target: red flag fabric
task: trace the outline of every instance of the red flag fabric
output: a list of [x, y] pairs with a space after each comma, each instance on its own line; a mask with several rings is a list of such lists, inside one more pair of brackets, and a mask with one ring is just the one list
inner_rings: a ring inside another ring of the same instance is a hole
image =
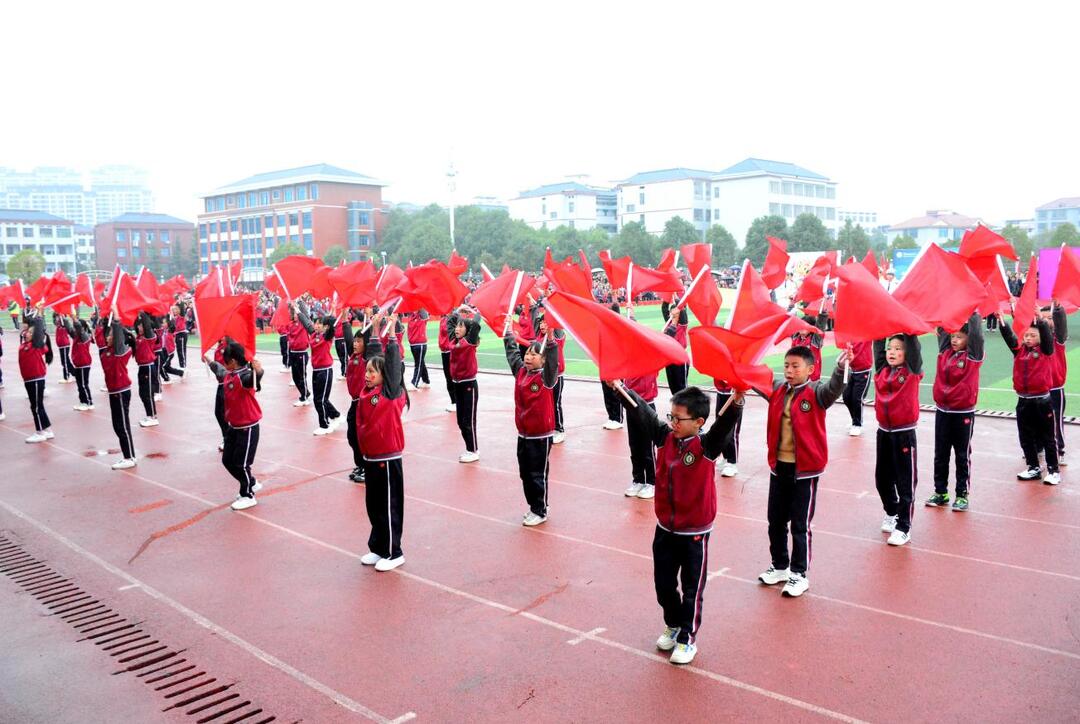
[[661, 271], [665, 271], [673, 269], [676, 267], [677, 259], [677, 251], [671, 248], [666, 248], [662, 251], [661, 256], [656, 268]]
[[328, 275], [329, 282], [338, 295], [339, 303], [346, 307], [365, 307], [375, 303], [375, 286], [378, 274], [371, 260], [362, 260], [350, 263], [330, 271]]
[[609, 250], [604, 250], [599, 253], [600, 261], [612, 289], [626, 289], [627, 273], [632, 260], [630, 256], [626, 256], [616, 259], [611, 258]]
[[743, 271], [737, 287], [734, 305], [725, 326], [730, 329], [741, 333], [750, 325], [767, 316], [784, 313], [783, 309], [771, 301], [770, 293], [760, 276], [749, 262], [745, 261], [743, 267]]
[[308, 290], [315, 299], [322, 299], [331, 298], [335, 291], [329, 280], [329, 274], [334, 270], [329, 267], [324, 265], [317, 267], [312, 275]]
[[754, 388], [767, 395], [772, 391], [773, 373], [766, 365], [750, 363], [748, 356], [760, 340], [743, 335], [721, 327], [701, 326], [689, 330], [689, 341], [694, 369], [711, 378], [724, 380], [736, 390], [745, 391]]
[[405, 278], [405, 274], [400, 268], [392, 264], [382, 266], [379, 272], [375, 288], [375, 303], [381, 307], [401, 296], [396, 292], [397, 288]]
[[873, 250], [868, 250], [861, 263], [871, 274], [872, 278], [879, 279], [880, 277], [880, 269], [875, 255]]
[[97, 298], [94, 293], [94, 289], [87, 274], [81, 273], [77, 275], [74, 289], [79, 295], [79, 303], [88, 307], [93, 307], [97, 305]]
[[628, 282], [633, 288], [627, 290], [628, 300], [647, 292], [664, 293], [680, 293], [684, 291], [681, 275], [677, 270], [673, 269], [665, 271], [634, 265], [632, 271], [632, 275], [628, 276]]
[[1038, 284], [1037, 267], [1037, 258], [1033, 253], [1031, 257], [1023, 289], [1014, 306], [1012, 327], [1017, 337], [1021, 338], [1026, 330], [1033, 324], [1037, 311], [1037, 288]]
[[980, 223], [975, 229], [964, 233], [958, 252], [960, 256], [971, 258], [1000, 255], [1012, 260], [1017, 261], [1018, 257], [1013, 247], [1005, 238]]
[[196, 285], [193, 295], [195, 299], [204, 298], [213, 298], [225, 296], [229, 295], [223, 277], [221, 267], [215, 266], [209, 269], [209, 273], [201, 280]]
[[270, 321], [271, 328], [278, 329], [289, 325], [291, 320], [287, 301], [282, 297], [279, 301], [278, 305]]
[[151, 309], [145, 310], [149, 313], [156, 316], [163, 316], [169, 313], [170, 302], [167, 293], [163, 294], [157, 281], [153, 274], [144, 266], [140, 271], [136, 281], [136, 285], [139, 290], [147, 299], [151, 299], [155, 301], [155, 306]]
[[802, 282], [794, 297], [795, 302], [813, 302], [822, 299], [825, 295], [825, 285], [827, 280], [834, 275], [834, 268], [837, 262], [835, 251], [828, 252], [817, 258]]
[[207, 351], [226, 336], [243, 345], [247, 359], [252, 359], [256, 353], [255, 342], [256, 337], [255, 324], [257, 294], [242, 294], [229, 296], [195, 298], [195, 309], [200, 337], [201, 352], [204, 356]]
[[930, 243], [919, 255], [892, 294], [893, 298], [898, 301], [920, 318], [949, 332], [956, 331], [966, 323], [972, 312], [980, 306], [987, 295], [985, 287], [969, 269], [964, 258], [944, 250], [936, 244]]
[[700, 278], [695, 278], [683, 299], [685, 304], [701, 325], [710, 326], [714, 325], [722, 305], [722, 297], [714, 278], [709, 270], [699, 271]]
[[786, 280], [786, 270], [790, 257], [787, 252], [786, 241], [772, 236], [766, 236], [769, 247], [761, 275], [763, 281], [769, 289], [775, 289]]
[[178, 294], [191, 289], [183, 275], [178, 274], [159, 285], [159, 289], [163, 292], [173, 295]]
[[563, 292], [556, 292], [544, 300], [544, 307], [555, 319], [582, 347], [597, 366], [601, 380], [614, 380], [654, 374], [661, 368], [670, 364], [684, 364], [689, 360], [686, 351], [671, 337], [627, 319], [606, 306]]
[[264, 287], [270, 292], [278, 296], [283, 298], [286, 296], [283, 288], [275, 272], [272, 270], [267, 273], [264, 279]]
[[701, 268], [708, 267], [711, 271], [712, 258], [712, 245], [708, 243], [694, 243], [694, 244], [681, 245], [680, 254], [687, 267], [691, 277], [696, 277]]
[[455, 276], [459, 276], [468, 271], [469, 266], [468, 259], [459, 255], [455, 249], [451, 253], [447, 266]]
[[41, 276], [28, 286], [24, 290], [27, 297], [29, 297], [29, 302], [31, 306], [36, 305], [38, 301], [42, 300], [44, 293], [51, 281], [50, 277]]
[[109, 290], [109, 294], [106, 299], [102, 300], [101, 307], [102, 314], [113, 314], [125, 327], [133, 324], [139, 312], [146, 311], [152, 314], [159, 304], [159, 300], [146, 297], [137, 287], [135, 281], [129, 274], [121, 271]]
[[6, 304], [13, 301], [22, 308], [26, 303], [24, 289], [21, 280], [15, 279], [8, 285], [0, 289], [0, 300]]
[[227, 268], [230, 293], [234, 293], [236, 288], [240, 281], [243, 269], [243, 264], [242, 260], [238, 260], [238, 261], [231, 263]]
[[1006, 314], [1011, 313], [1011, 293], [1008, 288], [1004, 270], [997, 255], [965, 259], [968, 267], [980, 282], [984, 285], [987, 295], [978, 309], [979, 313], [984, 317], [1000, 312]]
[[1052, 298], [1057, 300], [1065, 309], [1068, 314], [1080, 309], [1080, 260], [1068, 245], [1062, 244], [1061, 253], [1057, 274], [1052, 291]]
[[[516, 270], [506, 269], [500, 275], [481, 284], [472, 294], [470, 304], [476, 308], [486, 323], [497, 335], [502, 336], [509, 310], [524, 302], [535, 284], [535, 278]], [[511, 298], [519, 273], [522, 278], [516, 298], [511, 303]]]
[[447, 314], [458, 306], [468, 294], [469, 290], [446, 264], [436, 260], [432, 260], [422, 265], [413, 267], [404, 272], [405, 278], [396, 288], [396, 294], [401, 296], [402, 300], [395, 311], [406, 312], [414, 312], [423, 309], [434, 315]]
[[844, 347], [851, 343], [878, 340], [897, 333], [920, 334], [933, 330], [933, 326], [913, 313], [886, 292], [879, 282], [860, 263], [833, 268], [838, 281], [834, 327], [834, 335], [837, 347]]
[[291, 300], [298, 298], [310, 290], [316, 270], [325, 266], [321, 259], [300, 255], [292, 255], [285, 258], [273, 265], [274, 270], [287, 298]]
[[592, 276], [587, 264], [576, 263], [572, 257], [567, 257], [564, 261], [555, 263], [549, 247], [546, 253], [544, 266], [545, 274], [557, 290], [588, 300], [592, 300]]

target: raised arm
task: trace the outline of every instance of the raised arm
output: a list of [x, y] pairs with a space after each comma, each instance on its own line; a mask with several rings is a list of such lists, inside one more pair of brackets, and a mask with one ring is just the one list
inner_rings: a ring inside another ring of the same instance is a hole
[[1010, 324], [1005, 324], [998, 314], [999, 320], [999, 329], [1003, 340], [1014, 356], [1019, 352], [1019, 341]]
[[1040, 351], [1046, 355], [1052, 355], [1054, 351], [1054, 337], [1048, 322], [1038, 317], [1035, 321], [1035, 325], [1038, 330], [1040, 339]]
[[818, 402], [823, 408], [827, 409], [842, 395], [844, 387], [844, 366], [838, 364], [833, 373], [828, 380], [819, 380], [813, 383], [815, 395]]
[[732, 436], [745, 402], [743, 395], [736, 395], [721, 416], [716, 418], [705, 435], [703, 441], [704, 454], [707, 459], [714, 461], [720, 457], [724, 448]]
[[981, 315], [976, 311], [970, 317], [968, 323], [968, 355], [971, 360], [983, 360], [985, 352], [985, 340]]
[[404, 366], [399, 349], [396, 337], [392, 335], [387, 339], [386, 353], [384, 357], [385, 363], [385, 372], [383, 382], [384, 395], [389, 399], [396, 399], [402, 395], [404, 390], [403, 383], [403, 372]]
[[218, 382], [223, 381], [229, 371], [221, 364], [213, 360], [207, 360], [207, 363], [210, 370], [214, 375]]
[[545, 387], [551, 389], [555, 387], [558, 381], [558, 345], [550, 336], [545, 342], [544, 352], [545, 358], [543, 369], [543, 380]]
[[886, 340], [883, 339], [873, 341], [874, 367], [875, 373], [887, 366], [886, 356], [885, 352], [886, 346]]
[[1056, 341], [1063, 345], [1068, 339], [1067, 315], [1064, 308], [1060, 304], [1055, 302], [1053, 306], [1052, 315], [1054, 326], [1054, 333]]
[[519, 371], [524, 365], [516, 340], [516, 338], [513, 332], [509, 332], [503, 337], [506, 359], [512, 373], [516, 378]]
[[646, 430], [651, 441], [658, 447], [663, 445], [671, 431], [667, 424], [660, 422], [656, 412], [634, 391], [624, 386], [623, 390], [637, 403], [636, 407], [632, 406], [625, 396], [616, 390], [616, 395], [625, 409], [628, 418], [633, 418], [633, 422], [641, 427], [641, 429]]
[[917, 335], [904, 335], [905, 353], [905, 362], [912, 373], [917, 375], [922, 374], [922, 368], [921, 343]]

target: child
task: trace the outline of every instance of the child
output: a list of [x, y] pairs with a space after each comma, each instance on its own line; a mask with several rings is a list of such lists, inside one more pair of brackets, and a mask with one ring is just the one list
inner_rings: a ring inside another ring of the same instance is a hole
[[1043, 479], [1044, 484], [1055, 485], [1060, 483], [1054, 425], [1049, 392], [1052, 385], [1053, 368], [1054, 338], [1046, 319], [1036, 318], [1024, 332], [1022, 341], [1018, 341], [1011, 325], [999, 324], [1002, 337], [1014, 356], [1013, 383], [1017, 395], [1016, 418], [1020, 442], [1028, 468], [1016, 476], [1021, 480], [1034, 480], [1040, 477], [1039, 451], [1044, 450], [1048, 474]]
[[175, 305], [170, 310], [170, 319], [174, 333], [174, 341], [177, 358], [180, 370], [186, 371], [186, 357], [188, 334], [188, 327], [183, 305]]
[[925, 502], [928, 507], [949, 506], [948, 482], [950, 458], [955, 451], [956, 462], [956, 498], [951, 505], [954, 511], [967, 511], [969, 502], [971, 450], [976, 406], [978, 398], [980, 373], [984, 357], [984, 342], [981, 316], [976, 311], [958, 332], [948, 333], [939, 327], [937, 333], [939, 350], [936, 375], [933, 387], [935, 406], [934, 494]]
[[79, 403], [72, 408], [76, 411], [89, 411], [94, 409], [89, 383], [89, 375], [92, 359], [90, 348], [92, 337], [90, 329], [84, 320], [78, 319], [73, 321], [69, 318], [65, 318], [64, 325], [72, 341], [70, 360], [72, 371], [77, 387]]
[[162, 346], [159, 356], [159, 364], [163, 384], [172, 384], [171, 377], [177, 377], [179, 382], [183, 382], [185, 371], [172, 366], [172, 360], [177, 348], [175, 337], [175, 323], [171, 318], [167, 318], [163, 323], [159, 331], [159, 336]]
[[346, 380], [347, 366], [349, 351], [345, 336], [344, 329], [346, 325], [351, 326], [352, 320], [350, 312], [347, 309], [336, 321], [334, 328], [334, 347], [338, 359], [340, 370], [340, 374], [339, 379]]
[[[408, 397], [403, 388], [403, 363], [396, 336], [390, 332], [384, 356], [377, 332], [369, 341], [372, 356], [367, 363], [364, 388], [357, 405], [358, 444], [364, 455], [365, 503], [372, 529], [368, 542], [369, 552], [361, 558], [362, 565], [372, 565], [380, 572], [390, 571], [404, 563], [401, 541], [404, 502], [402, 457], [404, 434], [401, 416], [408, 403]], [[391, 315], [389, 324], [397, 326], [397, 315]]]
[[[687, 378], [690, 364], [678, 364], [664, 367], [670, 393], [674, 394], [687, 386]], [[665, 333], [674, 338], [685, 350], [687, 346], [688, 315], [684, 306], [679, 312], [677, 321], [665, 327]], [[668, 323], [672, 307], [666, 302], [662, 302], [661, 309], [663, 319]], [[677, 299], [672, 301], [677, 305]]]
[[537, 317], [537, 325], [542, 339], [546, 340], [555, 347], [557, 355], [557, 378], [553, 393], [554, 393], [555, 434], [552, 438], [552, 444], [561, 444], [566, 440], [564, 411], [563, 408], [563, 398], [565, 363], [565, 348], [566, 338], [565, 331], [561, 329], [550, 330], [553, 333], [549, 335], [549, 328], [542, 310]]
[[471, 310], [466, 306], [462, 306], [450, 320], [448, 324], [452, 325], [453, 332], [450, 342], [451, 347], [449, 364], [455, 387], [454, 396], [456, 403], [457, 422], [467, 450], [459, 456], [459, 463], [471, 463], [479, 460], [476, 424], [478, 395], [477, 372], [478, 368], [476, 352], [479, 344], [480, 324], [471, 314]]
[[425, 309], [407, 315], [407, 336], [414, 365], [414, 369], [409, 389], [414, 390], [422, 386], [430, 386], [430, 380], [426, 364], [427, 338], [427, 322], [429, 315]]
[[[809, 348], [814, 358], [813, 371], [809, 381], [816, 381], [820, 379], [822, 365], [821, 360], [821, 354], [823, 343], [823, 336], [818, 332], [805, 331], [796, 333], [791, 336], [792, 348], [802, 346]], [[822, 310], [816, 318], [806, 315], [802, 318], [808, 324], [816, 326], [819, 330], [825, 328], [827, 321], [827, 316]]]
[[162, 375], [165, 374], [162, 369], [160, 360], [163, 350], [163, 338], [161, 334], [162, 324], [161, 318], [155, 317], [149, 317], [152, 331], [154, 335], [153, 340], [154, 363], [151, 369], [151, 377], [152, 389], [154, 394], [153, 398], [155, 402], [162, 401]]
[[505, 355], [514, 378], [515, 421], [518, 433], [517, 456], [520, 476], [529, 510], [523, 517], [523, 526], [538, 526], [547, 520], [548, 464], [555, 428], [555, 405], [554, 392], [558, 379], [558, 353], [550, 330], [545, 332], [546, 342], [530, 342], [523, 360], [519, 351], [516, 336], [509, 331], [504, 338]]
[[[767, 423], [768, 462], [771, 470], [767, 513], [772, 565], [758, 577], [765, 586], [784, 582], [781, 596], [800, 597], [809, 587], [808, 568], [812, 558], [812, 537], [811, 524], [815, 513], [818, 482], [827, 465], [828, 449], [825, 425], [826, 410], [841, 396], [843, 389], [843, 369], [847, 362], [847, 353], [841, 353], [836, 370], [827, 382], [813, 380], [814, 355], [812, 349], [804, 346], [790, 348], [784, 357], [784, 382], [775, 384], [769, 399]], [[791, 540], [790, 556], [788, 546], [789, 524]]]
[[136, 321], [135, 359], [138, 366], [137, 378], [139, 395], [144, 407], [145, 417], [139, 421], [141, 427], [153, 427], [159, 424], [156, 411], [156, 399], [153, 387], [154, 370], [157, 358], [154, 348], [156, 337], [150, 318], [145, 312], [140, 312]]
[[[343, 331], [345, 344], [352, 350], [346, 365], [346, 382], [351, 400], [351, 404], [346, 416], [347, 424], [347, 439], [353, 454], [354, 468], [349, 475], [350, 480], [357, 483], [364, 482], [364, 466], [362, 452], [359, 445], [357, 425], [357, 407], [365, 386], [367, 363], [377, 348], [367, 343], [370, 329], [354, 337], [351, 325], [345, 325]], [[372, 323], [377, 328], [382, 324], [382, 316], [376, 316]]]
[[1050, 397], [1051, 407], [1054, 414], [1054, 427], [1059, 467], [1066, 466], [1063, 427], [1063, 420], [1065, 408], [1065, 396], [1063, 390], [1067, 377], [1066, 343], [1068, 339], [1067, 316], [1063, 307], [1057, 300], [1053, 300], [1051, 307], [1044, 307], [1039, 315], [1048, 322], [1054, 337], [1053, 364], [1051, 370], [1051, 382]]
[[[221, 433], [221, 440], [218, 446], [218, 451], [224, 451], [227, 435], [228, 427], [225, 417], [225, 402], [224, 385], [222, 379], [218, 379], [215, 394], [215, 404], [214, 409], [215, 419]], [[214, 361], [219, 365], [224, 367], [225, 363], [224, 355], [224, 351], [228, 344], [231, 340], [227, 336], [219, 341], [214, 350]]]
[[59, 353], [60, 359], [60, 364], [62, 375], [61, 384], [67, 384], [74, 381], [71, 369], [70, 356], [72, 340], [61, 315], [53, 313], [53, 322], [55, 329], [55, 337], [56, 347]]
[[125, 331], [119, 321], [114, 321], [105, 336], [105, 347], [100, 350], [100, 359], [107, 389], [113, 429], [118, 438], [123, 457], [111, 466], [113, 470], [127, 469], [136, 466], [136, 461], [130, 423], [129, 412], [131, 397], [131, 383], [127, 367], [132, 354], [131, 345], [135, 343], [134, 338], [129, 339]]
[[[738, 473], [737, 463], [742, 416], [742, 408], [741, 405], [736, 413], [735, 422], [732, 436], [721, 452], [725, 462], [720, 473], [722, 477], [735, 477]], [[717, 415], [734, 393], [734, 391], [725, 380], [713, 379], [716, 392], [716, 409]]]
[[843, 391], [843, 401], [848, 410], [851, 417], [851, 425], [848, 432], [849, 436], [858, 437], [862, 435], [863, 408], [863, 402], [873, 366], [873, 353], [872, 342], [857, 342], [852, 345], [850, 364], [849, 380]]
[[48, 343], [45, 332], [45, 318], [41, 315], [40, 302], [37, 313], [25, 320], [19, 347], [18, 360], [20, 370], [27, 393], [36, 432], [25, 439], [27, 443], [39, 443], [55, 437], [51, 429], [51, 423], [44, 407], [45, 380], [47, 368], [53, 358], [51, 347]]
[[311, 354], [313, 398], [318, 420], [318, 426], [312, 433], [317, 436], [327, 435], [335, 430], [340, 414], [329, 398], [333, 382], [333, 360], [331, 356], [331, 348], [336, 320], [330, 316], [317, 318], [312, 322], [304, 305], [300, 302], [298, 317], [309, 338]]
[[[625, 497], [635, 497], [643, 499], [652, 499], [655, 494], [655, 455], [648, 428], [643, 428], [635, 423], [638, 418], [628, 416], [626, 428], [632, 468], [632, 482], [624, 491]], [[624, 380], [624, 385], [643, 399], [648, 406], [655, 412], [655, 401], [658, 395], [657, 377], [659, 370], [651, 374]], [[628, 305], [628, 319], [635, 321], [633, 307]], [[620, 398], [620, 405], [624, 404]]]
[[[623, 412], [619, 397], [619, 393], [608, 386], [602, 384], [601, 387], [607, 419], [602, 425], [602, 428], [606, 430], [617, 430], [623, 428]], [[617, 303], [613, 303], [610, 307], [612, 311], [619, 315], [621, 309]]]
[[917, 441], [916, 428], [919, 417], [919, 385], [923, 377], [920, 342], [917, 336], [901, 334], [874, 342], [875, 368], [875, 409], [878, 425], [875, 475], [876, 485], [885, 513], [881, 528], [882, 532], [889, 533], [888, 545], [904, 546], [910, 539], [914, 495], [917, 484]]
[[658, 602], [662, 608], [666, 628], [655, 644], [659, 650], [672, 652], [669, 660], [674, 664], [689, 664], [698, 652], [695, 641], [701, 621], [703, 595], [707, 577], [708, 545], [716, 513], [715, 463], [733, 431], [738, 407], [743, 404], [741, 393], [704, 435], [701, 431], [710, 415], [709, 397], [697, 387], [688, 387], [672, 396], [666, 424], [660, 422], [652, 405], [631, 389], [626, 392], [638, 406], [633, 406], [620, 395], [630, 426], [641, 429], [658, 451], [655, 475], [665, 494], [654, 497], [654, 510], [657, 520], [653, 541], [654, 583]]
[[240, 483], [240, 493], [230, 507], [238, 511], [254, 507], [257, 503], [255, 495], [263, 486], [254, 479], [251, 470], [259, 440], [261, 409], [254, 395], [260, 390], [263, 369], [257, 358], [248, 362], [242, 345], [234, 341], [228, 341], [223, 351], [224, 365], [210, 361], [206, 362], [224, 390], [224, 414], [228, 426], [222, 458], [223, 467]]
[[456, 404], [455, 387], [450, 369], [450, 354], [451, 350], [450, 329], [450, 315], [444, 315], [441, 319], [439, 326], [438, 344], [441, 358], [442, 369], [450, 402], [444, 409], [448, 412], [456, 412]]
[[276, 327], [279, 337], [279, 348], [282, 362], [282, 366], [278, 371], [282, 373], [288, 373], [291, 371], [290, 356], [289, 331], [292, 323], [280, 324]]
[[310, 393], [307, 384], [307, 373], [308, 351], [310, 343], [309, 334], [306, 328], [297, 318], [295, 307], [290, 306], [290, 314], [291, 322], [287, 329], [288, 345], [288, 358], [294, 384], [299, 394], [298, 400], [293, 403], [294, 407], [311, 405]]

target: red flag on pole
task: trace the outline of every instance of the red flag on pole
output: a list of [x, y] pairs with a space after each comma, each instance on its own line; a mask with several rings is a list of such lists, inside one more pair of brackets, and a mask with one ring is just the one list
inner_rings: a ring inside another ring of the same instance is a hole
[[51, 281], [50, 277], [42, 276], [25, 288], [25, 293], [29, 300], [30, 306], [36, 305], [43, 297], [44, 292]]
[[396, 290], [399, 284], [404, 280], [405, 276], [404, 272], [397, 265], [389, 264], [381, 267], [376, 281], [375, 292], [375, 301], [380, 307], [385, 306], [391, 301], [400, 297]]
[[708, 377], [725, 380], [730, 386], [739, 391], [746, 391], [753, 388], [767, 395], [772, 391], [773, 373], [766, 365], [752, 363], [753, 349], [762, 340], [743, 335], [721, 327], [701, 326], [689, 330], [689, 341], [694, 368]]
[[612, 289], [625, 289], [626, 285], [628, 270], [632, 260], [630, 256], [624, 256], [614, 260], [610, 255], [610, 251], [604, 250], [599, 252], [599, 258], [609, 283]]
[[278, 305], [269, 323], [273, 329], [280, 329], [286, 327], [291, 323], [291, 319], [286, 299], [283, 296], [279, 301]]
[[325, 266], [321, 259], [300, 255], [287, 256], [272, 266], [287, 298], [291, 300], [298, 298], [310, 290], [316, 270]]
[[775, 289], [786, 280], [786, 270], [790, 257], [787, 251], [786, 241], [770, 236], [766, 236], [769, 247], [761, 275], [763, 281], [769, 289]]
[[880, 277], [880, 269], [875, 255], [873, 250], [868, 250], [861, 263], [871, 274], [872, 278], [879, 279]]
[[265, 288], [272, 293], [282, 298], [287, 298], [284, 289], [281, 285], [280, 281], [275, 272], [272, 270], [266, 274], [264, 281]]
[[695, 243], [681, 246], [680, 253], [681, 257], [685, 262], [691, 277], [696, 277], [701, 268], [706, 267], [711, 269], [712, 259], [712, 244], [708, 243]]
[[[681, 304], [687, 306], [701, 325], [712, 326], [715, 322], [722, 305], [722, 298], [714, 278], [708, 268], [702, 267], [683, 297]], [[677, 318], [678, 315], [671, 315], [669, 319]]]
[[964, 258], [946, 251], [936, 244], [932, 243], [924, 247], [901, 282], [892, 293], [893, 297], [920, 318], [935, 326], [939, 326], [950, 332], [960, 329], [988, 295], [985, 287], [969, 269]]
[[589, 300], [592, 300], [592, 276], [587, 264], [580, 264], [575, 262], [572, 257], [567, 257], [564, 261], [555, 263], [549, 247], [546, 253], [544, 266], [545, 274], [556, 289], [563, 292]]
[[[506, 269], [500, 275], [481, 284], [472, 294], [471, 303], [491, 329], [499, 336], [503, 335], [509, 310], [524, 302], [535, 284], [535, 278], [516, 270]], [[515, 299], [511, 299], [515, 286], [519, 288]], [[519, 275], [522, 277], [519, 285], [517, 281]]]
[[965, 231], [958, 252], [960, 256], [971, 258], [1000, 255], [1015, 261], [1018, 257], [1012, 245], [1002, 236], [980, 223], [973, 231]]
[[997, 255], [967, 258], [966, 263], [974, 275], [983, 285], [987, 294], [977, 311], [984, 317], [1000, 312], [1006, 314], [1011, 313], [1011, 302], [1012, 296], [1007, 284], [1005, 272]]
[[209, 269], [209, 273], [201, 280], [196, 285], [193, 295], [195, 299], [220, 297], [229, 295], [223, 277], [221, 267], [215, 266]]
[[666, 271], [676, 268], [680, 254], [674, 249], [670, 248], [666, 248], [661, 252], [661, 256], [656, 268], [662, 271]]
[[820, 300], [825, 296], [825, 286], [829, 278], [834, 276], [834, 268], [837, 264], [836, 251], [828, 252], [817, 258], [802, 282], [794, 297], [794, 301], [808, 303]]
[[468, 259], [459, 255], [456, 250], [452, 250], [447, 266], [454, 275], [459, 276], [467, 271], [469, 266]]
[[662, 271], [646, 267], [633, 265], [632, 277], [628, 276], [627, 283], [633, 288], [627, 290], [628, 300], [647, 292], [662, 293], [684, 293], [684, 288], [680, 273], [676, 270]]
[[581, 346], [597, 366], [602, 380], [614, 380], [654, 374], [661, 368], [670, 364], [684, 364], [689, 360], [686, 351], [671, 337], [631, 321], [603, 305], [562, 292], [556, 292], [544, 300], [544, 307], [555, 319]]
[[255, 315], [257, 294], [242, 294], [222, 297], [205, 297], [195, 299], [195, 309], [199, 327], [201, 352], [204, 356], [207, 351], [226, 336], [243, 345], [248, 360], [255, 356]]
[[886, 292], [879, 282], [860, 263], [836, 267], [833, 271], [838, 280], [834, 327], [835, 342], [838, 347], [844, 347], [851, 343], [878, 340], [898, 333], [923, 334], [934, 327], [913, 313]]
[[329, 280], [329, 274], [334, 270], [329, 267], [324, 265], [315, 268], [314, 272], [311, 277], [308, 290], [315, 299], [320, 299], [331, 298], [335, 291]]
[[337, 293], [339, 301], [344, 307], [364, 307], [375, 303], [375, 286], [378, 275], [373, 263], [369, 260], [360, 260], [329, 271], [328, 278], [331, 285]]
[[1024, 333], [1034, 322], [1037, 312], [1037, 288], [1038, 284], [1037, 269], [1037, 257], [1032, 254], [1023, 288], [1020, 296], [1016, 301], [1013, 311], [1012, 327], [1018, 338], [1022, 337]]
[[784, 310], [771, 301], [769, 290], [751, 264], [746, 259], [743, 266], [743, 270], [736, 291], [734, 305], [725, 326], [729, 329], [739, 332], [764, 317], [776, 314], [784, 314]]
[[1065, 309], [1067, 313], [1071, 313], [1080, 308], [1080, 260], [1070, 247], [1064, 244], [1061, 248], [1061, 254], [1057, 274], [1052, 291], [1052, 298], [1057, 300]]
[[87, 274], [81, 273], [77, 275], [74, 289], [79, 295], [79, 303], [88, 307], [93, 307], [97, 305], [97, 301], [95, 296], [93, 287]]
[[133, 324], [139, 312], [146, 311], [152, 314], [159, 304], [159, 300], [146, 297], [137, 287], [133, 278], [125, 272], [121, 271], [111, 287], [107, 296], [101, 303], [101, 312], [106, 315], [111, 314], [125, 326], [129, 326]]
[[469, 290], [446, 264], [433, 260], [406, 270], [404, 280], [396, 286], [395, 293], [403, 298], [395, 311], [406, 312], [413, 312], [424, 309], [433, 315], [444, 315], [456, 308], [468, 294]]

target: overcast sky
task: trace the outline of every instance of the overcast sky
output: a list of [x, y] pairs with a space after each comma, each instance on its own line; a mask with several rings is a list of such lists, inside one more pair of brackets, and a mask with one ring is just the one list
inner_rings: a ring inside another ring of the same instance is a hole
[[881, 223], [894, 223], [937, 207], [994, 220], [1032, 217], [1034, 207], [1061, 196], [1080, 196], [1080, 3], [1033, 1], [1018, 3], [905, 2], [759, 3], [737, 10], [720, 3], [646, 2], [340, 2], [35, 3], [15, 0], [5, 5], [0, 58], [6, 71], [0, 119], [0, 166], [135, 164], [149, 169], [160, 210], [194, 220], [198, 194], [258, 172], [324, 161], [386, 180], [389, 200], [422, 203], [447, 200], [445, 171], [451, 156], [459, 171], [459, 196], [492, 195], [507, 199], [523, 189], [579, 173], [610, 181], [644, 170], [683, 165], [718, 171], [749, 156], [793, 162], [836, 180], [842, 208], [878, 211]]

